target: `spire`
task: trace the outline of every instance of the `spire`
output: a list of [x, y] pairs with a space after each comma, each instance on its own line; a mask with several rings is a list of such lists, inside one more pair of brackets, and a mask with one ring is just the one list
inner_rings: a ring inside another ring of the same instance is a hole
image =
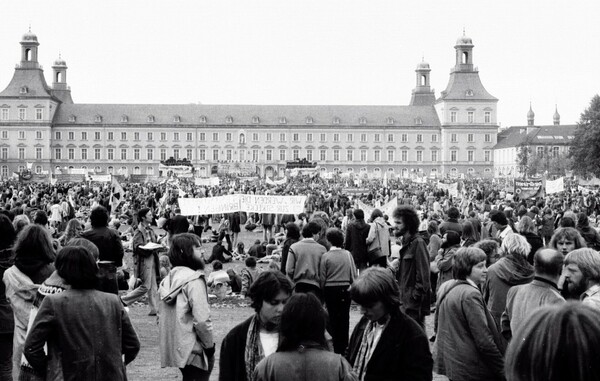
[[535, 113], [534, 113], [532, 109], [532, 105], [530, 101], [530, 108], [527, 114], [527, 125], [529, 126], [533, 126], [534, 124]]
[[555, 103], [555, 112], [553, 116], [553, 124], [556, 125], [560, 125], [560, 114], [559, 114], [557, 109], [557, 105]]

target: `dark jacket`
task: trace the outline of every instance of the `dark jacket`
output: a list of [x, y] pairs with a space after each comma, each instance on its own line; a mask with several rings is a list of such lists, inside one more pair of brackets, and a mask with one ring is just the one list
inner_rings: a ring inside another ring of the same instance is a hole
[[443, 222], [439, 225], [439, 229], [440, 233], [442, 236], [449, 230], [455, 231], [460, 235], [458, 236], [462, 236], [462, 224], [461, 224], [455, 219], [451, 219], [449, 218], [448, 220]]
[[503, 362], [504, 345], [491, 316], [487, 310], [481, 294], [478, 288], [462, 280], [453, 280], [445, 283], [440, 289], [441, 303], [438, 304], [436, 317], [437, 323], [437, 341], [436, 370], [439, 374], [447, 375], [449, 379], [459, 381], [482, 381], [503, 380]]
[[124, 253], [121, 239], [118, 233], [114, 230], [107, 227], [101, 227], [99, 228], [91, 228], [93, 229], [81, 233], [81, 237], [87, 239], [96, 245], [99, 251], [99, 261], [112, 261], [118, 267], [122, 266], [122, 261]]
[[[94, 380], [126, 380], [125, 366], [135, 358], [140, 348], [140, 343], [127, 313], [118, 297], [115, 295], [94, 290], [67, 290], [59, 294], [45, 296], [25, 342], [24, 354], [34, 369], [43, 373], [46, 368], [47, 357], [44, 352], [44, 344], [49, 340], [59, 342], [62, 353], [62, 366], [65, 381]], [[125, 364], [122, 360], [122, 355], [125, 355]]]
[[[366, 367], [365, 381], [383, 381], [388, 380], [409, 381], [432, 380], [433, 361], [426, 335], [419, 325], [412, 319], [400, 311], [396, 311], [391, 317], [388, 324], [382, 333], [380, 338]], [[346, 355], [347, 360], [354, 366], [368, 321], [364, 316], [355, 327], [352, 333]]]
[[352, 255], [358, 268], [367, 264], [367, 255], [368, 253], [366, 240], [368, 236], [370, 228], [370, 225], [363, 220], [356, 220], [348, 224], [346, 231], [344, 249], [348, 250]]
[[281, 270], [285, 275], [285, 272], [289, 250], [292, 244], [298, 242], [298, 239], [294, 238], [287, 238], [284, 242], [282, 250], [281, 263]]
[[422, 315], [430, 315], [430, 266], [429, 255], [426, 244], [420, 236], [417, 234], [407, 238], [400, 251], [400, 262], [397, 274], [397, 278], [400, 290], [400, 296], [402, 304], [402, 311], [411, 310], [421, 310]]
[[251, 317], [230, 330], [223, 340], [221, 344], [219, 363], [219, 381], [247, 381], [246, 366], [244, 357], [248, 330], [253, 317]]
[[527, 241], [531, 246], [531, 248], [530, 252], [527, 257], [527, 261], [531, 264], [533, 264], [533, 261], [534, 255], [538, 250], [544, 246], [542, 238], [538, 235], [534, 233], [522, 233], [521, 235], [525, 237]]

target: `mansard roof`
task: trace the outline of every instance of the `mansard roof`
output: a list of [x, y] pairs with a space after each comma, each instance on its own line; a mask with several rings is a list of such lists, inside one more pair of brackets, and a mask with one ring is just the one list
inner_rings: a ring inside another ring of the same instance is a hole
[[[50, 89], [48, 86], [44, 77], [42, 69], [33, 69], [29, 68], [25, 69], [17, 67], [10, 83], [0, 94], [0, 98], [19, 98], [28, 97], [37, 98], [41, 97], [46, 98], [51, 98]], [[27, 92], [22, 94], [21, 90], [23, 87], [27, 87]]]
[[[441, 96], [436, 102], [452, 100], [475, 101], [498, 101], [498, 99], [487, 92], [480, 80], [479, 73], [475, 71], [466, 72], [456, 71], [451, 73], [447, 87], [441, 94]], [[466, 94], [469, 90], [469, 95]]]
[[[324, 126], [336, 126], [333, 122], [335, 117], [339, 117], [341, 126], [389, 126], [387, 118], [393, 118], [395, 126], [415, 126], [415, 118], [421, 118], [423, 126], [441, 126], [434, 106], [343, 106], [285, 105], [206, 105], [190, 104], [186, 105], [148, 104], [60, 104], [54, 118], [54, 124], [74, 124], [68, 120], [71, 115], [76, 116], [76, 124], [94, 124], [96, 115], [102, 116], [102, 124], [122, 124], [121, 115], [128, 115], [128, 124], [148, 124], [148, 115], [153, 115], [155, 119], [154, 124], [174, 124], [173, 119], [174, 114], [180, 116], [180, 122], [176, 125], [226, 125], [235, 127], [244, 126], [251, 129], [253, 125], [264, 126], [281, 126], [280, 119], [286, 117], [286, 125], [307, 126], [315, 125]], [[260, 124], [252, 123], [255, 116], [259, 116]], [[364, 125], [358, 121], [363, 117], [368, 121]], [[309, 116], [314, 121], [309, 124], [305, 123]], [[202, 122], [201, 116], [206, 117], [206, 122]], [[231, 116], [232, 122], [225, 122]]]
[[543, 126], [512, 126], [498, 134], [498, 142], [493, 149], [498, 149], [516, 147], [524, 143], [530, 146], [543, 145], [569, 145], [574, 138], [574, 135], [577, 125], [547, 125]]

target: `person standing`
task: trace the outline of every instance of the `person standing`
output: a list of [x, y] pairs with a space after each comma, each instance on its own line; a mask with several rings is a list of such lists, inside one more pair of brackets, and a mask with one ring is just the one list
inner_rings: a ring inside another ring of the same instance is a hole
[[348, 224], [345, 235], [344, 249], [348, 250], [352, 255], [355, 263], [359, 271], [361, 271], [367, 267], [368, 261], [367, 237], [368, 237], [370, 229], [370, 225], [367, 224], [364, 219], [364, 211], [360, 209], [354, 209], [353, 213], [354, 217], [354, 220]]
[[[389, 227], [385, 221], [383, 213], [377, 208], [372, 211], [370, 219], [371, 220], [369, 232], [366, 240], [368, 247], [368, 258], [369, 266], [377, 265], [384, 268], [387, 267], [388, 259], [391, 253]], [[372, 255], [375, 251], [376, 255]]]
[[419, 323], [423, 329], [424, 325], [425, 316], [430, 314], [430, 281], [429, 274], [430, 270], [429, 257], [427, 246], [422, 237], [418, 234], [419, 218], [414, 208], [410, 206], [403, 205], [396, 208], [393, 212], [392, 217], [401, 240], [401, 244], [399, 266], [397, 273], [397, 278], [400, 290], [400, 296], [402, 304], [402, 311]]
[[292, 293], [293, 285], [289, 278], [278, 271], [266, 271], [261, 273], [250, 288], [249, 294], [251, 305], [255, 312], [251, 317], [231, 329], [222, 342], [220, 351], [219, 366], [219, 381], [250, 381], [256, 365], [264, 358], [276, 352], [279, 342], [279, 327], [284, 306]]
[[554, 249], [542, 249], [535, 253], [534, 258], [534, 278], [531, 283], [517, 286], [510, 288], [507, 295], [506, 308], [501, 317], [501, 331], [506, 340], [511, 340], [512, 334], [518, 330], [531, 315], [532, 311], [544, 305], [553, 304], [564, 303], [565, 299], [561, 296], [557, 286], [558, 281], [562, 272], [563, 264], [563, 255]]
[[401, 311], [401, 295], [394, 277], [388, 270], [377, 267], [372, 267], [362, 272], [352, 286], [350, 292], [352, 300], [358, 304], [363, 316], [353, 330], [345, 357], [351, 365], [359, 380], [397, 380], [428, 381], [432, 380], [432, 372], [433, 362], [427, 338], [424, 331], [414, 320]]
[[327, 315], [317, 298], [311, 294], [294, 294], [282, 310], [281, 340], [276, 353], [260, 361], [254, 370], [253, 379], [257, 381], [277, 381], [281, 380], [292, 381], [317, 380], [324, 381], [358, 381], [349, 363], [339, 354], [329, 352], [325, 331]]
[[140, 350], [140, 343], [127, 313], [116, 295], [96, 290], [98, 269], [95, 259], [89, 251], [82, 247], [65, 247], [60, 252], [56, 262], [57, 273], [71, 288], [57, 294], [46, 296], [42, 302], [26, 340], [23, 353], [30, 364], [38, 374], [45, 374], [48, 358], [44, 350], [44, 345], [60, 345], [63, 376], [65, 381], [90, 380], [127, 380], [125, 365], [134, 360]]
[[294, 290], [297, 292], [312, 292], [320, 299], [322, 299], [322, 295], [320, 275], [320, 263], [322, 259], [322, 255], [327, 251], [325, 247], [317, 242], [321, 228], [319, 224], [315, 221], [311, 221], [303, 227], [302, 232], [303, 239], [290, 247], [288, 258], [286, 265], [286, 274], [295, 284]]
[[[14, 329], [14, 317], [12, 308], [6, 294], [6, 288], [4, 282], [0, 281], [0, 380], [8, 380], [12, 379], [12, 353]], [[16, 232], [9, 218], [5, 215], [0, 215], [0, 279], [2, 278], [6, 270], [10, 268], [13, 264], [13, 251], [12, 247], [16, 237]]]
[[122, 267], [124, 252], [121, 239], [118, 232], [108, 227], [109, 215], [107, 209], [100, 205], [91, 211], [90, 218], [92, 229], [82, 232], [80, 236], [90, 241], [96, 245], [99, 251], [100, 283], [100, 290], [118, 295], [117, 271], [117, 267]]
[[329, 228], [326, 234], [327, 239], [332, 245], [329, 251], [323, 254], [320, 264], [320, 278], [323, 292], [324, 300], [328, 312], [329, 318], [328, 330], [332, 336], [334, 353], [344, 353], [348, 343], [349, 321], [349, 315], [351, 300], [349, 290], [357, 275], [356, 267], [352, 257], [348, 251], [341, 248], [343, 244], [344, 238], [343, 233], [338, 228]]
[[189, 233], [181, 233], [173, 237], [168, 256], [173, 267], [160, 285], [159, 291], [160, 299], [159, 344], [161, 359], [161, 367], [176, 367], [180, 369], [184, 381], [208, 380], [212, 371], [215, 359], [214, 355], [215, 349], [206, 282], [204, 272], [204, 262], [201, 250], [201, 242], [197, 235]]
[[503, 362], [504, 344], [498, 332], [493, 319], [486, 307], [479, 286], [485, 278], [487, 270], [485, 265], [487, 257], [485, 253], [480, 249], [472, 247], [460, 248], [454, 256], [454, 280], [447, 281], [439, 288], [435, 323], [437, 344], [436, 371], [454, 381], [473, 381], [504, 380]]
[[157, 280], [159, 277], [159, 266], [158, 253], [156, 249], [144, 249], [143, 246], [149, 243], [157, 243], [157, 237], [151, 226], [153, 215], [152, 211], [148, 208], [142, 208], [138, 213], [138, 218], [139, 224], [134, 233], [132, 246], [134, 255], [135, 274], [141, 281], [140, 285], [122, 297], [123, 303], [128, 306], [140, 299], [147, 294], [150, 309], [149, 316], [156, 316], [158, 309]]

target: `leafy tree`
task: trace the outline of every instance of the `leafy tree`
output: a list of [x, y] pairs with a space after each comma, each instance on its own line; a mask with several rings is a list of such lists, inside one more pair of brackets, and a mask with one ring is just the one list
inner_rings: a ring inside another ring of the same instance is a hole
[[593, 175], [600, 178], [600, 95], [595, 95], [592, 99], [588, 108], [582, 113], [574, 135], [574, 138], [570, 149], [569, 156], [572, 160], [572, 169], [575, 174], [583, 176]]
[[523, 175], [529, 174], [531, 162], [534, 158], [534, 155], [532, 155], [532, 151], [530, 146], [525, 142], [523, 142], [517, 146], [517, 163], [519, 170], [519, 172]]

